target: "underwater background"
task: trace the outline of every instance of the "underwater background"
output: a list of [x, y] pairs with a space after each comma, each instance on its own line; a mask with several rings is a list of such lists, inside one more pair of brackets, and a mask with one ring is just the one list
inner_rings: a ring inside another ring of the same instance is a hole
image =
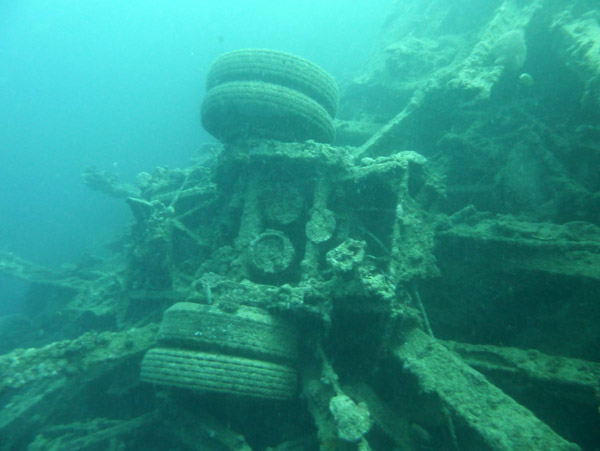
[[600, 10], [596, 0], [393, 0], [365, 1], [83, 2], [60, 0], [56, 2], [28, 1], [0, 4], [0, 450], [172, 450], [188, 451], [587, 450], [600, 450]]
[[[114, 173], [124, 182], [132, 182], [138, 173], [158, 166], [179, 167], [186, 165], [203, 142], [216, 142], [200, 125], [200, 106], [204, 95], [206, 74], [211, 61], [222, 53], [240, 48], [263, 47], [296, 53], [314, 61], [341, 80], [351, 78], [365, 62], [391, 1], [291, 1], [279, 6], [265, 0], [246, 2], [143, 1], [31, 2], [2, 2], [0, 9], [0, 140], [0, 250], [12, 252], [45, 265], [56, 266], [79, 259], [82, 254], [104, 254], [104, 246], [132, 217], [126, 205], [85, 188], [80, 178], [85, 168], [92, 166]], [[0, 276], [0, 310], [14, 310], [23, 291], [19, 284]]]

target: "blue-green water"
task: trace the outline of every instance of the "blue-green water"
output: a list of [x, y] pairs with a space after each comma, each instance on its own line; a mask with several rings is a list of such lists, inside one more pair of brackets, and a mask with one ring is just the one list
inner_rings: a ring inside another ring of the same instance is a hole
[[[183, 167], [202, 143], [215, 141], [200, 126], [200, 107], [204, 94], [204, 80], [211, 61], [223, 52], [246, 47], [276, 48], [313, 60], [340, 80], [351, 79], [364, 63], [389, 6], [390, 0], [356, 1], [349, 7], [345, 1], [291, 1], [281, 5], [267, 0], [203, 2], [186, 1], [60, 1], [52, 2], [28, 0], [20, 2], [0, 2], [0, 227], [0, 248], [45, 265], [56, 266], [77, 260], [83, 254], [104, 254], [104, 246], [132, 218], [126, 204], [88, 189], [80, 180], [85, 167], [94, 166], [118, 175], [122, 181], [132, 183], [139, 172], [153, 170], [156, 166]], [[14, 282], [0, 276], [0, 309], [16, 302], [21, 292]]]
[[54, 2], [32, 1], [0, 3], [0, 217], [0, 250], [12, 251], [24, 257], [52, 266], [77, 259], [83, 252], [100, 253], [103, 244], [131, 217], [124, 203], [106, 198], [82, 186], [80, 175], [86, 167], [93, 166], [116, 173], [125, 182], [132, 182], [137, 173], [159, 166], [184, 167], [201, 143], [214, 140], [200, 127], [200, 107], [204, 93], [204, 81], [210, 61], [223, 52], [246, 47], [276, 48], [311, 59], [342, 81], [353, 76], [366, 59], [390, 1], [356, 1], [349, 7], [345, 1], [291, 1], [281, 5], [269, 1], [177, 2], [149, 1], [59, 1]]

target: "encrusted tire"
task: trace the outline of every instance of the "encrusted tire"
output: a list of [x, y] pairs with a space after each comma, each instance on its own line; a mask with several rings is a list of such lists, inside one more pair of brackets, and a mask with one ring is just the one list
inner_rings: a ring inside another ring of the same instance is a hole
[[221, 311], [217, 306], [181, 302], [170, 307], [164, 314], [157, 337], [160, 346], [201, 350], [279, 362], [294, 362], [297, 357], [297, 333], [293, 325], [279, 318], [274, 317], [259, 309], [247, 306], [241, 306], [233, 313]]
[[298, 91], [313, 99], [325, 109], [331, 117], [335, 117], [338, 104], [338, 89], [335, 80], [317, 65], [303, 58], [283, 52], [265, 49], [244, 49], [226, 53], [218, 57], [210, 67], [207, 77], [207, 91], [221, 84], [236, 81], [261, 81], [286, 87]]
[[333, 121], [325, 109], [312, 99], [298, 91], [274, 84], [256, 81], [236, 81], [218, 85], [208, 91], [202, 106], [202, 124], [206, 130], [221, 141], [230, 142], [242, 139], [255, 138], [275, 139], [286, 142], [293, 141], [303, 142], [310, 139], [320, 142], [331, 143], [335, 135]]
[[321, 243], [329, 240], [334, 234], [336, 227], [336, 223], [335, 214], [331, 211], [327, 209], [320, 209], [322, 210], [317, 210], [312, 213], [311, 218], [306, 224], [305, 228], [305, 232], [308, 239], [315, 243]]
[[272, 183], [263, 189], [261, 196], [261, 203], [266, 217], [271, 221], [281, 225], [287, 225], [292, 223], [300, 218], [304, 210], [305, 198], [298, 186], [291, 184], [285, 180], [280, 183]]
[[272, 275], [281, 273], [289, 269], [295, 257], [295, 250], [289, 238], [281, 232], [276, 230], [267, 230], [261, 234], [250, 243], [249, 250], [250, 262], [255, 270], [264, 275]]
[[194, 390], [225, 393], [262, 398], [279, 399], [289, 399], [295, 395], [297, 387], [296, 373], [293, 369], [283, 365], [239, 357], [230, 356], [187, 350], [164, 348], [154, 348], [147, 352], [142, 363], [141, 377], [144, 381], [157, 384], [180, 387]]

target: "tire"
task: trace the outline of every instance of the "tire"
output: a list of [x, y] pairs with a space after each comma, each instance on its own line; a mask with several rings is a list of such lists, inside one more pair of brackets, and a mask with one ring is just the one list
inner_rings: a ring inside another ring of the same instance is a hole
[[288, 322], [274, 317], [259, 309], [241, 305], [234, 313], [223, 312], [215, 306], [183, 302], [172, 305], [164, 314], [157, 337], [160, 346], [212, 351], [222, 354], [227, 354], [279, 362], [294, 362], [298, 356], [297, 344], [298, 336], [295, 328]]
[[279, 274], [288, 270], [295, 258], [295, 250], [290, 240], [286, 235], [279, 231], [269, 229], [262, 233], [250, 243], [249, 250], [250, 263], [261, 275], [270, 275]]
[[222, 141], [231, 142], [242, 139], [257, 138], [274, 139], [285, 142], [295, 141], [302, 142], [310, 139], [328, 144], [333, 141], [335, 134], [332, 120], [326, 111], [312, 99], [291, 89], [263, 82], [231, 82], [217, 86], [208, 92], [202, 106], [202, 124], [207, 131]]
[[297, 390], [297, 380], [295, 371], [287, 366], [250, 359], [186, 350], [163, 348], [154, 348], [147, 352], [142, 362], [141, 379], [147, 382], [190, 389], [197, 391], [226, 393], [234, 395], [283, 400], [292, 398]]
[[317, 65], [307, 60], [291, 54], [272, 50], [260, 49], [244, 49], [223, 54], [214, 61], [208, 72], [206, 86], [208, 90], [222, 84], [237, 81], [258, 81], [270, 83], [286, 87], [297, 91], [313, 99], [325, 109], [331, 117], [335, 117], [338, 105], [338, 89], [335, 80]]

